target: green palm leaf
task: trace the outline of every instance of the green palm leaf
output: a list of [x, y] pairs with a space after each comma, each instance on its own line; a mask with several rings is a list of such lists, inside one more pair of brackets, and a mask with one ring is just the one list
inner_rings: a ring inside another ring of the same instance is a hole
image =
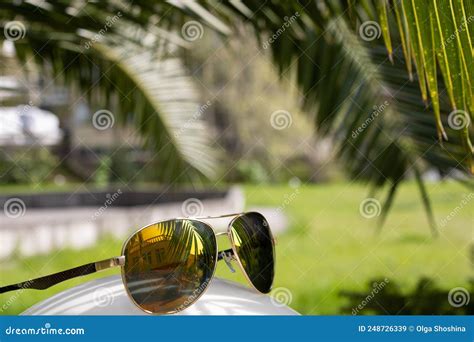
[[[408, 4], [397, 2], [398, 24], [395, 11], [384, 3], [368, 1], [352, 1], [347, 8], [344, 1], [326, 1], [322, 2], [304, 1], [288, 3], [266, 3], [263, 7], [259, 1], [247, 1], [234, 8], [245, 20], [251, 20], [262, 40], [280, 29], [284, 20], [297, 13], [299, 18], [270, 44], [272, 56], [281, 73], [287, 73], [296, 68], [297, 81], [303, 92], [306, 111], [313, 117], [319, 134], [336, 137], [338, 155], [344, 162], [352, 178], [365, 180], [374, 185], [373, 192], [379, 189], [387, 189], [384, 211], [381, 216], [382, 222], [396, 194], [397, 186], [411, 173], [420, 181], [420, 165], [430, 165], [445, 175], [455, 168], [469, 173], [466, 151], [463, 147], [463, 137], [448, 127], [449, 141], [441, 144], [437, 142], [440, 131], [442, 136], [450, 112], [449, 87], [439, 80], [432, 34], [430, 24], [434, 14], [417, 2]], [[393, 46], [393, 66], [381, 39], [366, 43], [355, 34], [355, 29], [360, 22], [372, 19], [378, 14], [382, 18], [380, 28], [386, 45]], [[435, 228], [428, 198], [423, 186], [419, 182], [422, 196], [434, 234]], [[408, 74], [405, 69], [411, 70], [411, 57], [418, 71], [416, 75]], [[415, 20], [420, 15], [427, 20], [423, 26]], [[393, 14], [394, 29], [390, 25]], [[407, 66], [402, 61], [408, 57]]]
[[[186, 45], [185, 41], [173, 32], [165, 29], [175, 17], [181, 18], [183, 13], [171, 4], [156, 4], [152, 6], [144, 2], [142, 15], [134, 16], [127, 2], [76, 2], [43, 2], [41, 7], [29, 2], [7, 4], [0, 12], [1, 27], [4, 31], [13, 18], [26, 26], [26, 33], [23, 38], [14, 41], [17, 55], [22, 63], [34, 63], [39, 73], [50, 78], [57, 84], [63, 84], [78, 90], [79, 95], [87, 98], [96, 109], [108, 109], [120, 123], [132, 123], [144, 139], [145, 146], [153, 150], [160, 166], [156, 171], [160, 179], [167, 181], [183, 181], [214, 177], [216, 172], [216, 155], [211, 146], [211, 136], [201, 117], [200, 96], [180, 60], [176, 44]], [[164, 29], [157, 29], [148, 25], [154, 12], [171, 13], [161, 23]], [[116, 19], [111, 26], [107, 24]]]

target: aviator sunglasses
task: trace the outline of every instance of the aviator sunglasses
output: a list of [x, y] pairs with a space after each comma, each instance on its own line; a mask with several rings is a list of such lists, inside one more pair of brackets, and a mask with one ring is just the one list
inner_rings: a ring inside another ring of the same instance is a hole
[[[129, 297], [136, 306], [149, 314], [172, 314], [183, 310], [195, 303], [203, 294], [209, 285], [219, 260], [224, 260], [233, 272], [230, 260], [236, 260], [250, 284], [261, 293], [270, 293], [274, 276], [274, 241], [267, 221], [264, 216], [256, 212], [247, 212], [213, 217], [181, 218], [162, 221], [143, 227], [129, 237], [123, 245], [121, 256], [91, 263], [53, 274], [0, 288], [0, 293], [21, 289], [46, 289], [65, 280], [120, 266], [123, 284]], [[203, 220], [232, 217], [225, 233], [215, 233], [212, 227]], [[225, 234], [230, 238], [231, 249], [218, 251], [216, 236]]]

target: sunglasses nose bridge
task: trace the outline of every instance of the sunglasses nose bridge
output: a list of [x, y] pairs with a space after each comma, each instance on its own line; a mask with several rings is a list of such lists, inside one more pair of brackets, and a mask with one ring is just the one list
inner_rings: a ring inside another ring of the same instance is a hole
[[219, 260], [224, 260], [224, 261], [231, 272], [234, 273], [236, 272], [231, 263], [231, 261], [235, 259], [234, 255], [232, 250], [227, 250], [219, 252], [218, 259]]

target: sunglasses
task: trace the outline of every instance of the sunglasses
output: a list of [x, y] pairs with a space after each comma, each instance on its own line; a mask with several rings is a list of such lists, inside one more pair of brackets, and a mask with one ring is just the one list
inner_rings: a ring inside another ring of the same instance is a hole
[[[191, 218], [180, 218], [159, 222], [143, 227], [129, 237], [123, 245], [121, 256], [87, 264], [53, 274], [0, 288], [0, 293], [22, 289], [37, 289], [42, 290], [69, 279], [86, 275], [114, 267], [121, 267], [122, 280], [127, 293], [134, 304], [144, 311], [151, 314], [172, 314], [183, 310], [195, 303], [205, 292], [213, 278], [218, 261], [224, 260], [232, 271], [231, 261], [236, 260], [249, 283], [260, 293], [270, 293], [274, 276], [274, 241], [267, 221], [264, 216], [256, 212], [247, 212], [213, 217]], [[227, 228], [227, 232], [216, 233], [211, 226], [202, 220], [221, 218], [233, 217]], [[217, 236], [225, 234], [230, 238], [231, 249], [219, 251], [217, 245]]]

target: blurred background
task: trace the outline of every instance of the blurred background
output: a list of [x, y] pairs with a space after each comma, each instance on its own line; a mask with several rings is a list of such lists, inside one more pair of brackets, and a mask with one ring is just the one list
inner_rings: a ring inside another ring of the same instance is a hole
[[[399, 13], [400, 1], [363, 2], [329, 1], [262, 2], [124, 1], [12, 1], [1, 2], [0, 84], [0, 279], [3, 286], [120, 254], [122, 243], [130, 233], [152, 222], [173, 217], [215, 215], [256, 209], [266, 215], [277, 238], [277, 266], [273, 297], [303, 314], [474, 314], [474, 196], [471, 172], [472, 152], [472, 97], [456, 88], [456, 73], [448, 83], [444, 67], [429, 69], [429, 60], [424, 61], [425, 70], [418, 71], [416, 60], [428, 47], [410, 47], [407, 39], [409, 7]], [[0, 295], [1, 314], [16, 314], [58, 292], [97, 277], [120, 272], [113, 270], [64, 282], [45, 291], [18, 291]], [[218, 276], [245, 283], [244, 277], [219, 264]], [[457, 75], [464, 81], [474, 68], [468, 57]], [[472, 27], [473, 6], [466, 6], [465, 25]], [[454, 106], [459, 99], [466, 107]], [[441, 144], [440, 137], [450, 137]]]

